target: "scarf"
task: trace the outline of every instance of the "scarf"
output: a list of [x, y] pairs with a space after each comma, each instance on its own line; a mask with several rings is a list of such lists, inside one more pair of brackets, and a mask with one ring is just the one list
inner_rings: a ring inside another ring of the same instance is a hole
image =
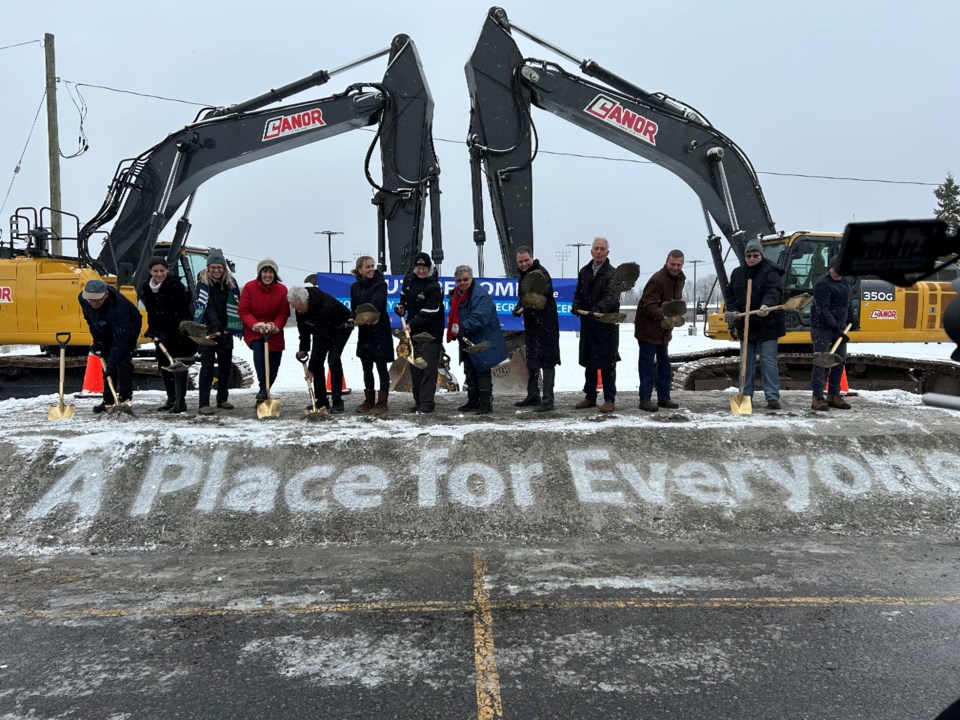
[[[461, 304], [467, 296], [472, 288], [472, 283], [470, 288], [466, 291], [461, 291], [458, 285], [451, 297], [448, 328], [446, 338], [447, 342], [450, 342], [458, 336], [459, 332], [459, 308]], [[458, 332], [454, 333], [452, 329], [454, 325], [458, 325]]]
[[153, 293], [157, 293], [161, 287], [162, 283], [157, 283], [151, 278], [149, 281], [149, 286]]

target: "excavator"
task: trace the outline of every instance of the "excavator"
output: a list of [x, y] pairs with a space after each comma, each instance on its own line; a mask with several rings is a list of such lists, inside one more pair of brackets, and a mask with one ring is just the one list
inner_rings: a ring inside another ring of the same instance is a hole
[[[8, 240], [0, 243], [0, 346], [40, 346], [41, 355], [0, 354], [0, 395], [22, 397], [52, 392], [59, 367], [57, 335], [69, 333], [67, 387], [79, 389], [91, 340], [76, 297], [88, 279], [101, 278], [135, 301], [151, 256], [163, 255], [193, 292], [197, 272], [204, 267], [207, 249], [188, 246], [189, 216], [198, 186], [223, 171], [353, 130], [377, 125], [365, 162], [365, 174], [374, 191], [372, 202], [377, 208], [378, 261], [382, 270], [387, 268], [388, 240], [391, 271], [405, 274], [421, 248], [428, 196], [430, 201], [433, 258], [438, 264], [443, 258], [440, 235], [439, 168], [432, 141], [433, 102], [415, 44], [406, 34], [395, 35], [390, 46], [330, 71], [323, 70], [233, 106], [201, 109], [194, 121], [136, 157], [120, 162], [100, 211], [81, 226], [78, 216], [48, 208], [18, 208], [11, 218]], [[352, 84], [336, 95], [288, 105], [273, 105], [361, 64], [388, 55], [387, 68], [380, 82]], [[137, 388], [159, 387], [156, 364], [145, 357], [135, 363]], [[248, 386], [253, 378], [245, 361], [234, 358], [233, 385]], [[368, 166], [377, 142], [380, 146], [382, 178], [377, 184]], [[183, 210], [170, 241], [158, 241], [161, 232], [182, 206]], [[55, 214], [69, 231], [57, 237], [52, 230]], [[96, 239], [103, 240], [97, 255], [92, 248]]]
[[[472, 104], [467, 142], [472, 176], [474, 231], [482, 273], [482, 251], [485, 240], [482, 188], [485, 178], [505, 268], [511, 273], [516, 247], [534, 244], [532, 173], [538, 140], [530, 106], [543, 109], [676, 174], [700, 199], [707, 228], [707, 242], [721, 292], [725, 294], [728, 283], [721, 237], [714, 230], [714, 222], [739, 263], [748, 239], [760, 238], [765, 257], [783, 269], [784, 300], [812, 291], [813, 284], [826, 272], [828, 259], [839, 252], [842, 234], [802, 231], [788, 233], [777, 230], [753, 166], [744, 151], [694, 107], [665, 94], [648, 92], [588, 59], [580, 59], [512, 22], [501, 7], [490, 8], [465, 70]], [[944, 312], [957, 293], [949, 283], [960, 275], [956, 263], [949, 263], [935, 275], [904, 289], [877, 277], [864, 277], [857, 282], [853, 312], [857, 330], [849, 334], [853, 343], [948, 342], [943, 323]], [[960, 367], [952, 363], [859, 354], [848, 359], [847, 371], [863, 389], [903, 388], [915, 392], [960, 393]], [[736, 349], [675, 357], [674, 385], [687, 390], [726, 388], [737, 384]], [[780, 339], [781, 384], [786, 389], [809, 389], [810, 362], [809, 307], [786, 314], [787, 335]], [[571, 73], [555, 62], [523, 56], [513, 35], [519, 34], [578, 66], [582, 75]], [[706, 318], [706, 335], [716, 339], [733, 339], [721, 311]]]

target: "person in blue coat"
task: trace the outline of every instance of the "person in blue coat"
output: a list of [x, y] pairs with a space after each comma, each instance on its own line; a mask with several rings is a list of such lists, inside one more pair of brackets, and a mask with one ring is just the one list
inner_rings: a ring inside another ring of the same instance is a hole
[[[77, 298], [93, 339], [93, 352], [101, 357], [105, 388], [109, 377], [113, 381], [119, 402], [123, 403], [132, 400], [134, 368], [132, 361], [141, 331], [143, 318], [138, 308], [115, 288], [98, 279], [92, 279], [87, 282]], [[104, 395], [104, 402], [94, 408], [94, 413], [101, 413], [115, 401], [108, 391]]]
[[841, 395], [840, 385], [846, 359], [848, 338], [845, 333], [850, 313], [853, 280], [840, 275], [836, 269], [839, 265], [839, 256], [834, 256], [829, 259], [828, 271], [815, 284], [810, 319], [811, 337], [814, 353], [829, 352], [834, 342], [841, 340], [835, 352], [842, 359], [839, 364], [829, 369], [827, 380], [827, 398], [824, 399], [824, 369], [815, 364], [812, 369], [811, 378], [813, 398], [811, 408], [816, 411], [827, 411], [832, 408], [847, 409], [852, 408]]
[[[458, 409], [464, 411], [472, 410], [477, 414], [488, 414], [492, 412], [492, 368], [504, 361], [507, 357], [506, 345], [494, 304], [485, 288], [474, 281], [472, 267], [460, 264], [455, 271], [456, 286], [451, 294], [447, 341], [457, 340], [460, 351], [460, 361], [464, 366], [469, 401]], [[489, 347], [481, 352], [467, 352], [471, 345], [478, 345], [488, 341]]]

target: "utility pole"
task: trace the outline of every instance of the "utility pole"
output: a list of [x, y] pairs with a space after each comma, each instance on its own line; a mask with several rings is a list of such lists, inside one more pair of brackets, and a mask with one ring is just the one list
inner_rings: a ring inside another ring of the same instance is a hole
[[701, 260], [691, 260], [687, 262], [693, 266], [693, 302], [694, 306], [693, 321], [694, 332], [697, 324], [697, 311], [698, 307], [697, 302], [697, 265], [706, 262]]
[[347, 260], [337, 260], [336, 263], [340, 264], [340, 274], [345, 274], [344, 268], [346, 264], [347, 264], [353, 261]]
[[561, 250], [555, 250], [555, 256], [561, 263], [561, 270], [560, 277], [563, 278], [564, 276], [564, 271], [565, 261], [569, 259], [570, 253], [568, 250]]
[[62, 254], [61, 236], [62, 232], [60, 172], [60, 156], [56, 90], [55, 49], [54, 34], [44, 33], [45, 68], [45, 83], [48, 135], [48, 158], [49, 170], [50, 206], [53, 211], [51, 220], [53, 235], [51, 251], [54, 255]]
[[581, 266], [580, 263], [580, 249], [583, 247], [587, 247], [591, 245], [589, 243], [585, 243], [579, 242], [581, 243], [571, 243], [566, 245], [569, 247], [576, 247], [577, 251], [577, 267], [578, 273]]
[[325, 230], [316, 232], [313, 234], [323, 234], [327, 236], [328, 240], [328, 272], [332, 274], [332, 236], [342, 234], [344, 233], [340, 231]]

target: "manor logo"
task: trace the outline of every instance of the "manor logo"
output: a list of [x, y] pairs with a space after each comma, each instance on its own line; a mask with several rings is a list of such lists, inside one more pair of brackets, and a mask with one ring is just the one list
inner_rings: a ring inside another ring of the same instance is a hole
[[619, 102], [600, 93], [583, 111], [606, 123], [621, 129], [656, 147], [656, 135], [658, 131], [658, 124], [622, 106]]

